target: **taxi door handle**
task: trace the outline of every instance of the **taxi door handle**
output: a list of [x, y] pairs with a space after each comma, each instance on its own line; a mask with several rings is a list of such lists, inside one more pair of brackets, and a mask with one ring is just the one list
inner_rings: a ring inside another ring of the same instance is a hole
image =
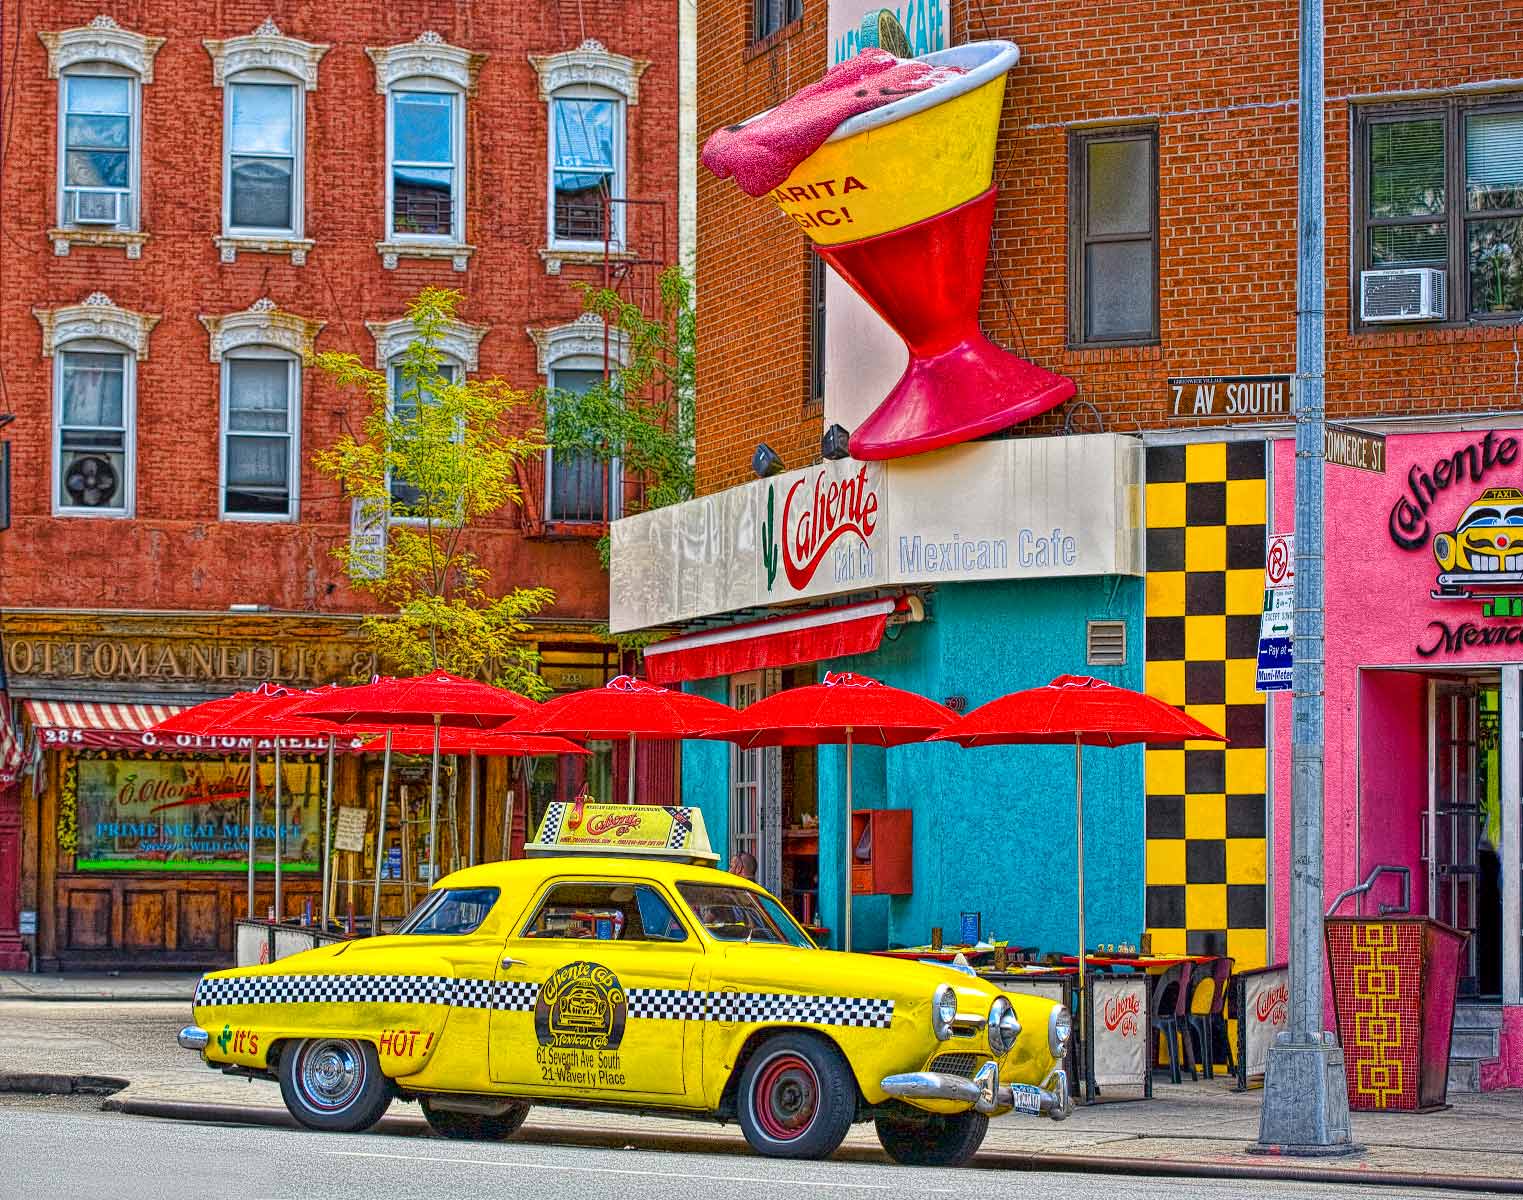
[[511, 956], [507, 956], [501, 959], [501, 966], [504, 968], [510, 968], [514, 966], [528, 965], [525, 960], [517, 959]]

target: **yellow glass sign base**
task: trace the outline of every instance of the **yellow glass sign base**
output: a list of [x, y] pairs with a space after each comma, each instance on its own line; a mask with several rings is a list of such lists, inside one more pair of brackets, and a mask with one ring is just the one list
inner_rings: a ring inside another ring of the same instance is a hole
[[698, 808], [589, 803], [578, 801], [550, 803], [534, 841], [525, 844], [525, 854], [537, 856], [576, 854], [627, 856], [694, 864], [713, 864], [719, 856], [711, 850], [702, 813]]
[[990, 188], [1006, 77], [1002, 74], [980, 86], [937, 105], [837, 141], [828, 141], [795, 169], [784, 184], [770, 193], [781, 209], [816, 242], [829, 245], [866, 238], [916, 223], [969, 201]]

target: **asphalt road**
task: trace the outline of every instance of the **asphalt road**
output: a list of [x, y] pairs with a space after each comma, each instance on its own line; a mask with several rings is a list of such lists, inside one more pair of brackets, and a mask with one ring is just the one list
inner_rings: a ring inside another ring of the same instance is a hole
[[1103, 1188], [1106, 1199], [1241, 1200], [1303, 1196], [1326, 1200], [1379, 1200], [1396, 1194], [1436, 1198], [1451, 1194], [1432, 1190], [1397, 1192], [1369, 1187], [1006, 1172], [985, 1169], [925, 1170], [850, 1162], [798, 1163], [750, 1157], [363, 1135], [331, 1135], [275, 1129], [185, 1124], [83, 1110], [77, 1098], [61, 1103], [39, 1099], [30, 1104], [0, 1104], [0, 1196], [9, 1200], [138, 1198], [200, 1200], [224, 1195], [246, 1200], [322, 1200], [326, 1197], [387, 1200], [476, 1197], [584, 1200], [831, 1200], [843, 1198], [1015, 1195], [1054, 1200], [1091, 1200]]

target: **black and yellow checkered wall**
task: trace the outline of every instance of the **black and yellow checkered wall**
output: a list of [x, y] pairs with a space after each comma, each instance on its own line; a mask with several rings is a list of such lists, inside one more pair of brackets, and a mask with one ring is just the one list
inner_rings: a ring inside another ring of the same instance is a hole
[[1155, 953], [1230, 954], [1241, 969], [1266, 963], [1266, 714], [1264, 697], [1254, 686], [1263, 586], [1267, 502], [1266, 442], [1247, 441], [1150, 447], [1147, 451], [1146, 691], [1184, 709], [1231, 740], [1227, 747], [1201, 742], [1146, 750], [1146, 921]]

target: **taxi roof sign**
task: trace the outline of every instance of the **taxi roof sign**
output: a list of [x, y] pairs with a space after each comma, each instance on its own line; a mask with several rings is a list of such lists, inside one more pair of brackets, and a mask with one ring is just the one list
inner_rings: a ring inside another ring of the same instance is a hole
[[719, 856], [711, 850], [702, 813], [698, 808], [594, 803], [579, 800], [549, 804], [535, 839], [524, 846], [525, 855], [585, 854], [639, 857], [694, 864], [714, 864]]

